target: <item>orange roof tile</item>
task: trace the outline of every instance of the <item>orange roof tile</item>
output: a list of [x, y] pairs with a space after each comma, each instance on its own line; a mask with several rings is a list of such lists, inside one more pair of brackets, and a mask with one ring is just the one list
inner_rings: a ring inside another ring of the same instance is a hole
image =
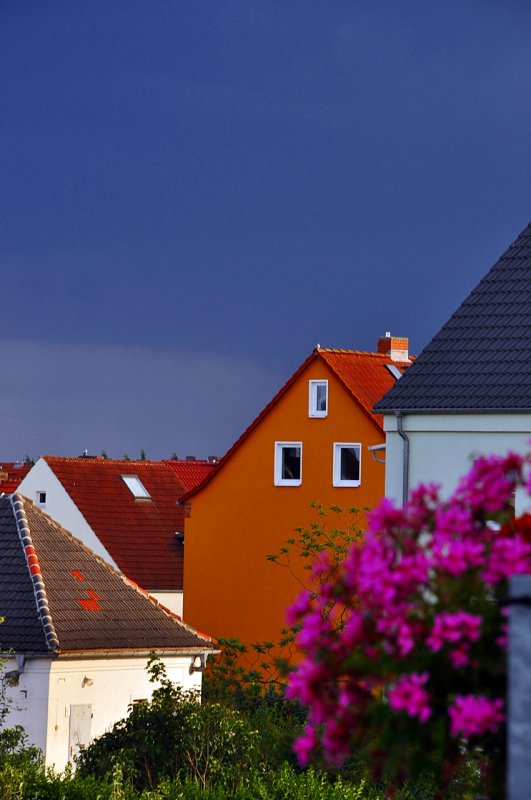
[[[363, 410], [379, 428], [383, 429], [383, 415], [372, 414], [371, 410], [378, 400], [395, 384], [396, 379], [386, 365], [392, 365], [403, 373], [411, 363], [394, 361], [389, 355], [369, 352], [335, 349], [326, 349], [317, 347], [288, 380], [279, 391], [242, 434], [215, 467], [199, 485], [186, 492], [182, 500], [186, 501], [211, 480], [266, 416], [310, 364], [316, 359], [321, 359], [333, 372]], [[410, 362], [415, 359], [410, 356]]]
[[171, 467], [183, 485], [186, 492], [190, 491], [200, 484], [215, 467], [216, 462], [212, 462], [205, 460], [180, 460], [172, 459], [162, 462]]
[[29, 470], [30, 466], [21, 462], [0, 462], [0, 493], [11, 494], [15, 492], [18, 486]]
[[360, 404], [375, 422], [383, 429], [383, 416], [371, 414], [371, 409], [396, 382], [396, 378], [390, 372], [386, 365], [393, 365], [403, 374], [410, 363], [393, 361], [388, 355], [368, 352], [327, 349], [320, 349], [319, 354], [335, 373], [345, 387]]
[[[139, 461], [125, 461], [97, 458], [70, 458], [43, 456], [47, 463], [122, 572], [146, 590], [181, 590], [183, 583], [183, 544], [175, 534], [184, 530], [183, 508], [177, 503], [184, 492], [184, 486], [174, 471], [165, 462]], [[137, 476], [148, 493], [151, 499], [136, 499], [124, 481], [122, 475]]]

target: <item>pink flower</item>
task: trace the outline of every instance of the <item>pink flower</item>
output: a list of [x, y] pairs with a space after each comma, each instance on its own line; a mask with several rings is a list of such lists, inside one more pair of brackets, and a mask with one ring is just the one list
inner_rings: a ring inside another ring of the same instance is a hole
[[314, 726], [307, 726], [302, 736], [297, 739], [293, 745], [293, 749], [297, 756], [299, 762], [302, 766], [306, 766], [310, 763], [311, 756], [317, 745], [317, 738]]
[[303, 615], [309, 612], [312, 606], [312, 593], [309, 591], [303, 591], [297, 598], [293, 604], [287, 608], [285, 614], [289, 625], [295, 625]]
[[527, 574], [531, 572], [531, 544], [525, 542], [518, 533], [507, 537], [501, 536], [495, 536], [485, 568], [482, 573], [483, 580], [492, 585], [515, 574]]
[[449, 574], [453, 577], [459, 577], [469, 570], [481, 566], [484, 561], [485, 545], [483, 541], [470, 539], [453, 539], [436, 531], [433, 541], [432, 563], [434, 567]]
[[482, 620], [481, 616], [462, 611], [456, 612], [444, 612], [435, 616], [432, 631], [427, 640], [428, 647], [434, 652], [438, 651], [447, 644], [454, 644], [477, 641], [480, 637]]
[[495, 733], [500, 725], [504, 720], [503, 703], [501, 699], [490, 699], [484, 696], [465, 695], [456, 697], [454, 703], [449, 708], [451, 736], [455, 737], [462, 736], [467, 739], [475, 735], [479, 735], [489, 732]]
[[493, 513], [503, 510], [511, 499], [522, 470], [524, 459], [514, 453], [510, 453], [504, 457], [499, 456], [483, 457], [477, 458], [468, 474], [462, 478], [452, 500], [460, 500], [465, 502], [475, 509], [481, 509], [488, 513]]
[[394, 711], [405, 711], [410, 717], [418, 717], [421, 722], [426, 722], [432, 714], [429, 704], [429, 695], [423, 687], [427, 682], [429, 678], [429, 674], [425, 672], [421, 674], [413, 673], [401, 677], [393, 688], [389, 690], [389, 704]]

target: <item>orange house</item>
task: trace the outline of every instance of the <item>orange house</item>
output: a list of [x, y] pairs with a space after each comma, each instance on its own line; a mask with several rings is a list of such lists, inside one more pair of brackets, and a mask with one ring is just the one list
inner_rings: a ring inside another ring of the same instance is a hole
[[384, 495], [385, 468], [367, 448], [385, 443], [382, 418], [371, 413], [371, 408], [397, 380], [409, 363], [408, 340], [387, 335], [379, 340], [377, 353], [316, 348], [199, 486], [180, 499], [190, 505], [190, 516], [185, 520], [184, 613], [189, 623], [218, 637], [236, 638], [248, 645], [260, 641], [278, 641], [281, 628], [285, 626], [285, 609], [299, 593], [297, 583], [286, 569], [268, 561], [266, 555], [277, 552], [298, 526], [307, 527], [318, 518], [311, 502], [347, 507], [373, 505]]

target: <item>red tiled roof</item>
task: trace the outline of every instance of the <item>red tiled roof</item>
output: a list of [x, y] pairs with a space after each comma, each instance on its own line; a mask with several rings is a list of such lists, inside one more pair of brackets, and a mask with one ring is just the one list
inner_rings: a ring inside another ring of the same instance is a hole
[[[184, 487], [174, 471], [165, 462], [139, 461], [125, 461], [97, 458], [70, 458], [43, 456], [45, 460], [110, 555], [125, 575], [147, 590], [181, 590], [183, 583], [183, 543], [176, 538], [176, 532], [182, 532], [184, 523], [183, 509], [177, 502], [184, 493]], [[152, 499], [135, 499], [121, 475], [137, 476]]]
[[[182, 499], [186, 501], [210, 481], [273, 408], [292, 385], [312, 362], [319, 358], [324, 361], [365, 412], [379, 428], [383, 430], [383, 416], [371, 413], [371, 409], [382, 396], [395, 384], [396, 380], [386, 365], [397, 367], [402, 374], [411, 363], [394, 361], [389, 355], [377, 353], [336, 349], [326, 349], [317, 347], [288, 380], [268, 404], [242, 434], [215, 467], [198, 486], [188, 491]], [[415, 357], [409, 357], [412, 362]]]
[[15, 492], [18, 486], [29, 470], [30, 466], [24, 463], [18, 462], [0, 462], [0, 493], [9, 494]]
[[206, 460], [179, 460], [174, 459], [170, 460], [165, 460], [164, 463], [171, 467], [178, 477], [184, 487], [186, 492], [190, 491], [200, 484], [215, 467], [215, 462], [211, 462]]
[[397, 381], [385, 365], [394, 365], [402, 374], [407, 368], [410, 362], [400, 362], [392, 360], [388, 355], [375, 353], [334, 349], [322, 349], [318, 352], [321, 357], [335, 373], [345, 387], [379, 426], [383, 430], [383, 416], [371, 414], [371, 409]]

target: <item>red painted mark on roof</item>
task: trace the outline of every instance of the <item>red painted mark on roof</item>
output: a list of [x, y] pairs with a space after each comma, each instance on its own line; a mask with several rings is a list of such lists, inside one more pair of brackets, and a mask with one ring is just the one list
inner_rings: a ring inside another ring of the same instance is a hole
[[78, 570], [74, 569], [70, 571], [71, 572], [75, 579], [79, 581], [84, 581], [85, 579], [83, 575]]
[[87, 611], [101, 611], [102, 609], [98, 602], [99, 596], [92, 590], [88, 590], [87, 593], [90, 599], [78, 599], [77, 601], [82, 608]]

